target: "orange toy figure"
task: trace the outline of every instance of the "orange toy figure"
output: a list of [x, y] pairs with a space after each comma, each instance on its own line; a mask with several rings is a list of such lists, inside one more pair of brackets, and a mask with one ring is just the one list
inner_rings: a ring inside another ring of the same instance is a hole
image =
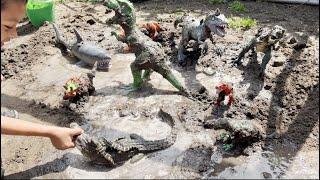
[[151, 23], [146, 23], [142, 25], [142, 29], [144, 28], [146, 31], [143, 32], [153, 40], [156, 41], [158, 37], [159, 32], [164, 31], [164, 29], [160, 27], [160, 25], [156, 22], [149, 22]]
[[222, 83], [217, 86], [216, 87], [218, 95], [218, 97], [217, 101], [215, 105], [220, 106], [221, 102], [223, 102], [225, 100], [225, 96], [228, 96], [229, 97], [228, 106], [230, 106], [233, 102], [234, 104], [235, 100], [233, 96], [233, 89], [230, 85], [223, 83]]

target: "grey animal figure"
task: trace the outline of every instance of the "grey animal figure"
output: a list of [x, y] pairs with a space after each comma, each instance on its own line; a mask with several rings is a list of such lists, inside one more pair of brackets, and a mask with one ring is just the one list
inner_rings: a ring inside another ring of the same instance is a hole
[[90, 42], [85, 41], [80, 35], [76, 29], [74, 29], [74, 32], [76, 36], [76, 40], [72, 41], [71, 43], [67, 43], [62, 37], [58, 29], [54, 23], [52, 23], [54, 29], [56, 34], [56, 42], [61, 44], [65, 46], [69, 51], [83, 63], [90, 66], [94, 66], [95, 62], [97, 62], [97, 70], [108, 71], [111, 66], [111, 57], [107, 54], [109, 54], [106, 50]]

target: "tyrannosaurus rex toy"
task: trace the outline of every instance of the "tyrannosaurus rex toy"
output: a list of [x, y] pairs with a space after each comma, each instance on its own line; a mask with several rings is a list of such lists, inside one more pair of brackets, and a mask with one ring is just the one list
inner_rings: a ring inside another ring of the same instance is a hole
[[[165, 54], [163, 50], [159, 44], [141, 32], [136, 23], [136, 17], [134, 8], [132, 3], [127, 0], [110, 0], [105, 2], [105, 4], [107, 7], [115, 12], [115, 16], [108, 21], [108, 23], [113, 24], [117, 24], [121, 26], [125, 33], [125, 36], [122, 36], [115, 32], [112, 32], [112, 35], [115, 35], [118, 40], [126, 43], [135, 54], [136, 58], [134, 62], [131, 65], [131, 69], [134, 81], [131, 87], [130, 85], [130, 90], [136, 90], [142, 87], [144, 83], [150, 79], [150, 74], [154, 71], [162, 75], [166, 79], [175, 87], [180, 91], [184, 91], [185, 89], [175, 77], [172, 72], [170, 68], [165, 64]], [[144, 73], [142, 73], [144, 69]]]

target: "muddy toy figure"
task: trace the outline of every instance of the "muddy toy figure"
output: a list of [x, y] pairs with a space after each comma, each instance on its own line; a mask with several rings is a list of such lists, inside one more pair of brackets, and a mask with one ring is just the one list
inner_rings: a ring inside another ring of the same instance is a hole
[[[126, 35], [122, 38], [117, 32], [112, 32], [112, 35], [115, 35], [118, 40], [126, 43], [135, 54], [136, 58], [134, 62], [131, 65], [131, 69], [134, 81], [132, 85], [129, 88], [129, 90], [136, 90], [142, 87], [145, 81], [150, 80], [150, 76], [153, 71], [155, 71], [160, 74], [166, 79], [175, 87], [180, 91], [184, 91], [185, 89], [175, 77], [168, 66], [165, 63], [165, 54], [163, 50], [159, 44], [151, 39], [140, 31], [136, 24], [136, 17], [134, 8], [132, 4], [127, 0], [108, 0], [105, 5], [110, 9], [115, 10], [115, 16], [108, 21], [108, 23], [113, 24], [119, 24], [124, 31]], [[143, 69], [144, 73], [142, 74]]]
[[270, 60], [272, 55], [272, 49], [277, 51], [280, 47], [279, 42], [284, 36], [286, 30], [282, 27], [277, 25], [272, 28], [273, 29], [267, 28], [269, 27], [260, 28], [254, 38], [243, 48], [238, 57], [234, 62], [234, 63], [238, 65], [242, 64], [242, 60], [247, 52], [251, 49], [254, 53], [254, 57], [257, 57], [257, 52], [263, 52], [264, 56], [262, 60], [260, 78], [264, 75], [266, 67]]
[[148, 36], [154, 41], [159, 42], [163, 41], [163, 40], [160, 33], [165, 30], [166, 29], [164, 29], [156, 22], [151, 22], [143, 24], [141, 28], [140, 29], [144, 34]]
[[87, 97], [91, 95], [95, 92], [95, 88], [93, 85], [93, 79], [95, 76], [98, 62], [97, 61], [94, 65], [93, 69], [88, 73], [86, 75], [82, 75], [78, 77], [73, 77], [68, 80], [65, 84], [64, 87], [65, 91], [64, 93], [63, 100], [68, 100], [74, 102], [75, 102], [79, 100], [84, 97]]
[[220, 106], [222, 101], [224, 101], [226, 96], [230, 97], [229, 98], [228, 102], [228, 106], [232, 106], [230, 105], [235, 102], [235, 100], [233, 96], [233, 88], [231, 87], [232, 86], [224, 83], [222, 83], [217, 86], [216, 87], [217, 92], [218, 96], [218, 98], [215, 104], [215, 105]]
[[84, 40], [80, 35], [76, 29], [74, 29], [74, 32], [76, 36], [76, 40], [75, 40], [71, 43], [70, 44], [63, 40], [63, 39], [58, 29], [54, 23], [52, 23], [54, 29], [56, 34], [56, 39], [57, 43], [59, 43], [63, 45], [69, 50], [70, 50], [72, 54], [80, 60], [81, 60], [81, 63], [92, 66], [97, 62], [98, 62], [97, 70], [98, 69], [99, 70], [108, 71], [111, 66], [111, 58], [106, 50], [90, 42]]
[[[158, 42], [163, 42], [163, 37], [161, 33], [161, 32], [165, 30], [156, 22], [149, 22], [144, 24], [140, 27], [140, 31], [144, 33], [146, 36], [150, 37], [153, 41]], [[113, 33], [113, 35], [118, 36], [120, 36], [116, 39], [124, 39], [125, 37], [125, 31], [120, 27], [119, 31], [121, 32], [117, 35]], [[123, 50], [124, 53], [129, 53], [131, 52], [131, 48], [128, 46], [129, 47], [125, 47]]]
[[[102, 128], [99, 132], [100, 136], [96, 137], [85, 133], [77, 137], [75, 142], [77, 147], [85, 157], [87, 157], [91, 162], [112, 167], [116, 165], [120, 165], [131, 158], [135, 159], [138, 155], [150, 153], [168, 148], [173, 145], [176, 141], [177, 133], [177, 129], [175, 119], [169, 114], [160, 109], [157, 116], [170, 125], [172, 128], [171, 132], [166, 138], [157, 140], [146, 140], [142, 137], [136, 134], [131, 134], [127, 137], [128, 136], [122, 136], [118, 137], [113, 140], [108, 139], [108, 131]], [[75, 123], [71, 123], [70, 126], [73, 128], [79, 128], [79, 125]]]
[[178, 49], [178, 60], [180, 64], [186, 64], [185, 60], [186, 56], [185, 54], [187, 46], [190, 40], [195, 40], [196, 42], [193, 49], [198, 50], [201, 44], [203, 46], [202, 50], [205, 54], [208, 50], [208, 45], [205, 41], [209, 38], [213, 44], [214, 42], [212, 35], [213, 33], [221, 37], [224, 37], [226, 33], [225, 30], [228, 24], [226, 17], [222, 14], [218, 8], [215, 12], [209, 15], [203, 20], [199, 21], [197, 18], [189, 16], [184, 16], [179, 18], [173, 23], [176, 28], [181, 22], [182, 30], [182, 37]]

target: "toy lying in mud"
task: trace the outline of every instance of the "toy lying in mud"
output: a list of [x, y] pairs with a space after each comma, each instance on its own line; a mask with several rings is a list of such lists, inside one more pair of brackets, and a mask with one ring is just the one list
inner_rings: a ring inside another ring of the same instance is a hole
[[[172, 128], [171, 133], [165, 139], [149, 141], [140, 136], [136, 134], [130, 134], [130, 137], [120, 137], [112, 141], [108, 140], [104, 137], [90, 137], [88, 134], [84, 133], [77, 137], [75, 143], [77, 148], [81, 151], [83, 155], [90, 159], [93, 163], [106, 165], [107, 166], [114, 166], [120, 164], [129, 159], [141, 153], [149, 153], [153, 152], [167, 148], [171, 146], [175, 143], [177, 134], [177, 129], [175, 121], [172, 116], [160, 109], [158, 116], [163, 119], [163, 121], [168, 123]], [[79, 127], [76, 123], [71, 123], [70, 127], [74, 128]], [[109, 132], [102, 129], [102, 133]]]
[[230, 97], [229, 98], [228, 102], [228, 106], [230, 106], [233, 102], [234, 104], [235, 100], [233, 96], [233, 90], [232, 86], [225, 83], [222, 83], [217, 86], [216, 87], [217, 92], [218, 94], [218, 98], [215, 104], [215, 105], [220, 106], [222, 101], [224, 101], [226, 96]]
[[[129, 87], [129, 90], [136, 90], [142, 87], [146, 81], [149, 81], [153, 70], [160, 74], [166, 79], [175, 87], [180, 91], [184, 91], [185, 89], [175, 77], [168, 66], [165, 62], [165, 55], [164, 51], [160, 45], [156, 42], [152, 41], [149, 37], [143, 34], [139, 29], [136, 24], [136, 18], [135, 11], [133, 5], [129, 1], [125, 0], [111, 0], [106, 2], [106, 6], [110, 9], [115, 10], [115, 16], [109, 20], [109, 24], [119, 24], [125, 32], [125, 36], [123, 38], [115, 32], [113, 33], [119, 41], [126, 43], [135, 54], [136, 58], [134, 62], [130, 65], [134, 81], [131, 87]], [[144, 71], [143, 75], [142, 73], [143, 69]]]
[[224, 137], [218, 138], [221, 140], [225, 143], [227, 149], [231, 149], [233, 145], [241, 146], [245, 147], [251, 144], [267, 137], [261, 126], [257, 121], [253, 120], [239, 120], [235, 119], [221, 118], [221, 119], [210, 121], [205, 122], [205, 127], [208, 128], [213, 128], [217, 130], [220, 129], [224, 129], [228, 132], [223, 135]]
[[284, 36], [286, 30], [282, 27], [277, 25], [271, 29], [267, 27], [261, 28], [258, 31], [254, 38], [247, 44], [245, 46], [240, 53], [238, 57], [234, 62], [234, 63], [238, 65], [242, 64], [242, 60], [247, 52], [251, 49], [254, 53], [254, 58], [257, 58], [257, 52], [263, 52], [264, 56], [262, 60], [261, 68], [261, 72], [259, 76], [263, 76], [265, 72], [266, 67], [270, 60], [272, 55], [272, 48], [273, 50], [277, 50], [280, 48], [279, 43], [279, 42]]
[[[151, 23], [146, 23], [141, 26], [140, 31], [144, 33], [146, 36], [150, 37], [153, 41], [158, 42], [162, 42], [163, 40], [163, 38], [160, 33], [161, 32], [165, 30], [159, 26], [161, 25], [157, 24], [159, 23], [153, 22], [149, 22]], [[125, 39], [125, 31], [120, 26], [119, 34], [118, 34], [114, 32], [110, 33], [115, 36], [116, 36], [117, 39]], [[131, 49], [128, 45], [128, 47], [125, 47], [123, 50], [124, 53], [129, 53], [132, 51], [132, 47]]]
[[141, 28], [140, 29], [144, 34], [150, 37], [153, 41], [158, 42], [162, 42], [163, 40], [163, 38], [160, 33], [163, 31], [165, 31], [165, 29], [164, 29], [156, 22], [151, 22], [143, 24]]
[[71, 43], [69, 44], [63, 40], [60, 33], [58, 29], [54, 23], [51, 24], [53, 25], [56, 35], [56, 39], [57, 43], [59, 43], [63, 45], [69, 50], [70, 50], [73, 55], [79, 59], [83, 63], [92, 66], [97, 62], [98, 62], [97, 70], [101, 70], [108, 71], [111, 66], [111, 57], [107, 54], [109, 54], [106, 50], [92, 43], [83, 40], [83, 39], [78, 32], [74, 28], [74, 32], [75, 34], [77, 39]]
[[95, 88], [93, 84], [93, 79], [95, 76], [96, 71], [97, 67], [97, 62], [96, 62], [91, 72], [86, 74], [87, 75], [82, 75], [79, 77], [73, 77], [68, 80], [65, 84], [64, 87], [65, 91], [64, 93], [63, 100], [68, 100], [74, 103], [75, 103], [79, 100], [85, 97], [87, 97], [91, 95], [95, 92]]
[[199, 49], [200, 45], [204, 46], [202, 49], [203, 53], [207, 53], [208, 49], [208, 45], [205, 41], [209, 38], [213, 44], [214, 42], [211, 32], [212, 33], [216, 34], [221, 37], [224, 37], [226, 33], [225, 29], [228, 24], [228, 22], [224, 14], [221, 14], [219, 8], [212, 14], [208, 15], [205, 19], [200, 21], [196, 18], [191, 16], [184, 16], [179, 18], [173, 23], [176, 28], [181, 22], [182, 30], [182, 37], [178, 49], [178, 60], [180, 64], [186, 64], [185, 60], [186, 56], [185, 54], [187, 46], [190, 40], [195, 40], [196, 42], [193, 48], [195, 51]]

